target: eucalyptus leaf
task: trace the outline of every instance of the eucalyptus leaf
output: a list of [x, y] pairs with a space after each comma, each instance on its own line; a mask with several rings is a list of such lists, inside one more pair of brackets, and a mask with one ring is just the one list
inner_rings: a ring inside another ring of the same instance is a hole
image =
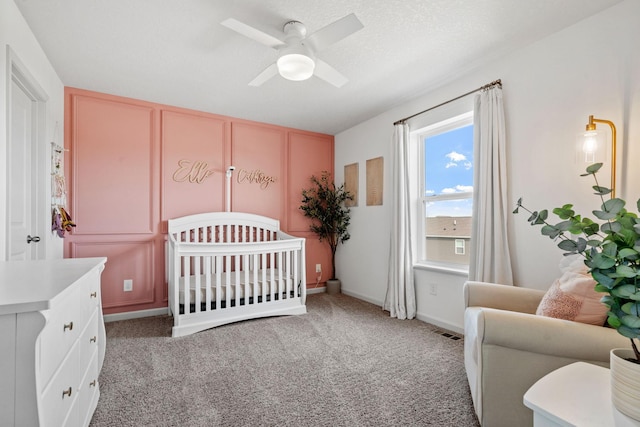
[[616, 273], [618, 277], [622, 277], [631, 278], [636, 277], [637, 273], [635, 269], [632, 268], [627, 265], [618, 265], [616, 268]]
[[594, 279], [599, 284], [604, 287], [607, 288], [607, 292], [611, 290], [616, 280], [611, 278], [605, 274], [601, 273], [599, 270], [595, 270], [591, 272]]
[[613, 213], [617, 213], [621, 212], [624, 207], [626, 202], [623, 200], [618, 198], [614, 198], [612, 199], [606, 200], [603, 205], [603, 210]]
[[594, 267], [603, 270], [605, 270], [614, 266], [616, 262], [613, 258], [606, 256], [601, 253], [599, 253], [591, 258], [591, 262]]
[[560, 230], [559, 230], [554, 226], [550, 225], [546, 225], [541, 228], [541, 234], [547, 236], [551, 237], [550, 238], [554, 239], [560, 234]]
[[639, 255], [637, 251], [631, 248], [624, 248], [619, 251], [618, 255], [620, 258], [624, 258], [632, 260], [637, 260]]
[[618, 327], [616, 327], [617, 331], [622, 335], [626, 337], [631, 339], [640, 338], [640, 328], [631, 328], [625, 325], [621, 325]]
[[607, 319], [607, 323], [612, 327], [616, 329], [620, 328], [622, 325], [622, 324], [619, 318], [613, 314], [611, 313], [609, 313], [609, 315]]
[[619, 297], [627, 299], [636, 292], [637, 289], [636, 286], [630, 284], [626, 284], [624, 285], [618, 286], [611, 290], [611, 294], [615, 297]]
[[593, 194], [600, 195], [605, 195], [611, 193], [612, 190], [608, 188], [600, 186], [595, 186], [591, 187], [595, 190], [595, 193]]
[[629, 315], [638, 316], [640, 316], [640, 302], [628, 302], [621, 307], [621, 310]]
[[598, 218], [602, 220], [608, 220], [612, 219], [616, 217], [617, 213], [614, 213], [606, 211], [598, 210], [594, 210], [592, 213]]
[[602, 167], [603, 163], [599, 162], [588, 166], [585, 171], [589, 174], [594, 174], [598, 172], [601, 167]]
[[621, 320], [622, 324], [630, 328], [635, 329], [639, 329], [640, 332], [640, 318], [636, 316], [630, 315], [624, 315], [626, 316], [622, 316], [620, 320]]
[[559, 242], [557, 246], [564, 251], [575, 252], [578, 250], [578, 243], [575, 241], [569, 239], [567, 240], [563, 240]]
[[600, 227], [602, 231], [608, 234], [610, 234], [618, 232], [622, 229], [622, 225], [620, 223], [616, 222], [608, 222], [606, 223], [605, 223]]

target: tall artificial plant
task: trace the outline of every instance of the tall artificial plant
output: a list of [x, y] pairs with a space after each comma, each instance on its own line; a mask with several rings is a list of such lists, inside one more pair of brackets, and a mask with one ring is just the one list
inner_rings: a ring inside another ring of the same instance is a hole
[[[629, 338], [636, 358], [635, 362], [640, 364], [640, 353], [635, 340], [640, 340], [640, 219], [637, 214], [625, 210], [626, 202], [619, 198], [610, 198], [605, 200], [605, 196], [611, 193], [611, 189], [599, 185], [596, 174], [603, 164], [597, 163], [588, 167], [582, 176], [592, 176], [596, 182], [593, 188], [601, 203], [600, 209], [591, 212], [600, 222], [576, 214], [571, 204], [566, 204], [552, 211], [561, 221], [555, 224], [548, 223], [548, 210], [531, 211], [523, 205], [522, 198], [517, 201], [516, 213], [522, 208], [531, 214], [528, 220], [532, 226], [542, 225], [541, 234], [558, 241], [557, 246], [564, 251], [564, 255], [578, 254], [582, 255], [591, 275], [596, 282], [595, 290], [605, 294], [601, 301], [609, 307], [607, 322], [622, 335]], [[640, 198], [636, 204], [636, 209], [640, 212]]]
[[350, 209], [345, 206], [345, 201], [353, 199], [352, 195], [344, 189], [344, 184], [336, 187], [329, 172], [323, 171], [320, 177], [311, 176], [311, 187], [302, 191], [302, 203], [300, 207], [305, 216], [312, 220], [310, 230], [316, 234], [321, 242], [326, 241], [331, 250], [331, 279], [336, 279], [335, 266], [335, 256], [338, 244], [343, 243], [349, 239], [348, 227], [350, 223]]

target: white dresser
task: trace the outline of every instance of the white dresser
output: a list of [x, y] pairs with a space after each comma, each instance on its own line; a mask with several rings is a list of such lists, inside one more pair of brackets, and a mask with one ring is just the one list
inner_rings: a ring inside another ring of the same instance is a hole
[[0, 262], [0, 377], [0, 426], [36, 426], [87, 426], [96, 408], [99, 396], [98, 378], [105, 356], [105, 332], [101, 306], [100, 277], [107, 258], [78, 258], [38, 261], [18, 261]]

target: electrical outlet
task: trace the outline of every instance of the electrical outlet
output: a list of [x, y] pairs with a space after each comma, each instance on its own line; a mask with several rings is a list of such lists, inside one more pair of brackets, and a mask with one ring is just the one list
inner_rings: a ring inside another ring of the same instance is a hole
[[125, 292], [131, 292], [133, 289], [133, 280], [131, 279], [125, 279], [123, 288]]
[[321, 264], [316, 264], [316, 273], [318, 273], [322, 272]]
[[435, 296], [436, 294], [437, 296], [437, 284], [435, 283], [431, 283], [430, 286], [430, 294]]

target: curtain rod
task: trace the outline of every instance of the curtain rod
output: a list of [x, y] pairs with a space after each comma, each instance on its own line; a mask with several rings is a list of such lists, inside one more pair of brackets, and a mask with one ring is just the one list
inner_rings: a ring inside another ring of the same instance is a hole
[[454, 98], [437, 105], [409, 116], [395, 122], [394, 121], [394, 126], [405, 122], [410, 119], [427, 112], [440, 107], [454, 101], [479, 91], [483, 90], [488, 89], [494, 86], [498, 86], [502, 87], [501, 79], [499, 79], [492, 82]]

